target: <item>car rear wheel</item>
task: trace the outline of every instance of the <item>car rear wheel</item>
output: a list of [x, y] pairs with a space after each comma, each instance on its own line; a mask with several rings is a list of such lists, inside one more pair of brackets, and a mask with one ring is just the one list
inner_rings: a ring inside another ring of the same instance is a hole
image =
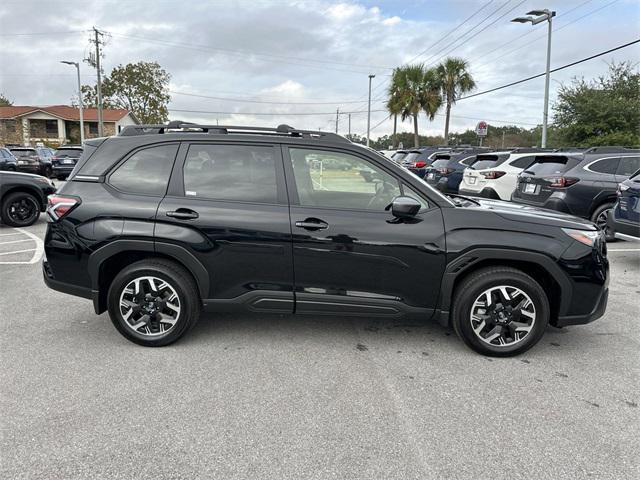
[[194, 326], [200, 316], [200, 300], [196, 284], [188, 272], [176, 263], [162, 259], [141, 260], [128, 266], [117, 275], [112, 282], [108, 294], [108, 310], [112, 321], [117, 330], [130, 341], [145, 346], [156, 347], [168, 345], [176, 341]]
[[608, 216], [615, 204], [612, 203], [602, 205], [595, 210], [592, 215], [591, 220], [600, 229], [605, 233], [605, 237], [606, 241], [615, 241], [615, 232], [612, 227], [608, 223]]
[[489, 356], [513, 356], [524, 352], [536, 344], [542, 336], [548, 323], [550, 314], [549, 301], [543, 289], [533, 278], [521, 271], [510, 267], [493, 267], [480, 270], [470, 275], [457, 287], [453, 304], [452, 321], [455, 331], [467, 345], [477, 352]]
[[3, 200], [1, 208], [1, 219], [4, 224], [15, 227], [24, 227], [29, 226], [35, 223], [39, 217], [40, 213], [40, 206], [38, 201], [35, 196], [25, 192], [15, 192], [10, 194]]

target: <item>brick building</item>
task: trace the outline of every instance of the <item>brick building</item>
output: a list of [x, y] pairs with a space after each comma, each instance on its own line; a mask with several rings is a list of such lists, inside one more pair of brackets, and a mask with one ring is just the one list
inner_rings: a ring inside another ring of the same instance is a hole
[[[0, 144], [16, 144], [28, 146], [32, 146], [40, 142], [53, 146], [68, 143], [80, 144], [79, 108], [65, 105], [56, 105], [47, 107], [25, 106], [6, 106], [0, 107]], [[123, 109], [103, 109], [103, 116], [104, 132], [105, 136], [114, 135], [127, 125], [137, 124], [138, 122], [130, 111]], [[98, 136], [97, 108], [85, 108], [83, 112], [84, 116], [85, 139]]]

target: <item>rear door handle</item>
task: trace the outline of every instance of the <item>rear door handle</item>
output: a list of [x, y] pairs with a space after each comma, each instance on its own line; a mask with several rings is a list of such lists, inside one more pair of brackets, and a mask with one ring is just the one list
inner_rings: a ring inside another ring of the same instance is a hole
[[308, 218], [303, 221], [296, 221], [295, 226], [299, 228], [303, 228], [309, 230], [319, 230], [328, 228], [328, 224], [322, 220], [315, 218]]
[[174, 211], [170, 211], [166, 212], [166, 216], [184, 220], [195, 219], [199, 217], [198, 213], [190, 209], [184, 208], [180, 208]]

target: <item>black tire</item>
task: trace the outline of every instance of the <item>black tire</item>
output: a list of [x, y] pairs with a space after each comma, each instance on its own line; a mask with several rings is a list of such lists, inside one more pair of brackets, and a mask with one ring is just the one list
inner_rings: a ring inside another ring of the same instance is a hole
[[51, 178], [52, 176], [52, 167], [50, 166], [45, 166], [43, 169], [42, 175], [47, 178]]
[[9, 226], [16, 227], [26, 227], [34, 224], [38, 219], [40, 215], [40, 204], [37, 198], [32, 194], [25, 192], [14, 192], [6, 196], [2, 202], [0, 215], [3, 223]]
[[[168, 345], [178, 340], [195, 325], [200, 315], [201, 301], [196, 284], [191, 275], [181, 266], [174, 262], [162, 259], [149, 259], [136, 262], [126, 267], [116, 275], [109, 288], [108, 295], [108, 311], [113, 324], [122, 335], [129, 340], [140, 345], [151, 347], [159, 347]], [[162, 280], [171, 286], [178, 298], [180, 307], [180, 313], [174, 326], [166, 333], [151, 337], [143, 333], [135, 331], [124, 318], [120, 304], [121, 295], [128, 284], [137, 278], [151, 276]]]
[[[452, 322], [454, 329], [459, 337], [471, 348], [481, 354], [489, 356], [503, 357], [518, 355], [533, 347], [541, 338], [549, 321], [550, 312], [549, 301], [543, 289], [532, 277], [517, 269], [508, 267], [489, 267], [477, 271], [466, 277], [457, 288], [453, 299]], [[519, 289], [529, 297], [535, 309], [535, 317], [530, 331], [520, 340], [511, 345], [493, 345], [481, 340], [474, 330], [471, 319], [471, 315], [474, 302], [489, 289], [504, 285]]]
[[596, 208], [591, 217], [591, 221], [604, 231], [605, 235], [605, 240], [608, 242], [615, 241], [615, 232], [613, 228], [608, 224], [608, 215], [610, 210], [614, 207], [615, 203], [606, 203]]

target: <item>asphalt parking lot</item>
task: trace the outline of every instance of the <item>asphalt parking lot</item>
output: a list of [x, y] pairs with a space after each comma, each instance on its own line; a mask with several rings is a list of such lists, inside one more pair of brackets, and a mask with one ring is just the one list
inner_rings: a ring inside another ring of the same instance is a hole
[[45, 224], [43, 217], [36, 225], [22, 230], [0, 227], [1, 439], [0, 478], [276, 478], [386, 478], [496, 478], [640, 478], [639, 381], [640, 242], [617, 242], [610, 245], [612, 273], [610, 302], [606, 316], [588, 326], [549, 330], [539, 345], [521, 357], [500, 360], [480, 356], [465, 347], [455, 334], [433, 323], [343, 318], [277, 316], [205, 316], [191, 333], [177, 344], [157, 350], [139, 347], [119, 336], [106, 314], [95, 316], [90, 302], [48, 290], [41, 279], [40, 262]]

